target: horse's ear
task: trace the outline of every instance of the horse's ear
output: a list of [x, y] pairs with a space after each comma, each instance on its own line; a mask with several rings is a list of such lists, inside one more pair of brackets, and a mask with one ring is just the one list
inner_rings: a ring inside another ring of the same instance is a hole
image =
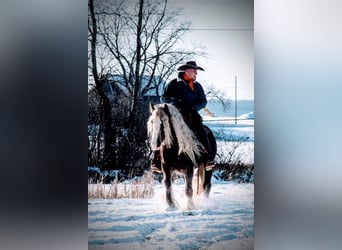
[[153, 104], [150, 102], [149, 109], [150, 109], [150, 113], [152, 113], [154, 110], [155, 109]]
[[168, 113], [169, 111], [169, 109], [167, 103], [164, 103], [163, 107], [164, 111]]

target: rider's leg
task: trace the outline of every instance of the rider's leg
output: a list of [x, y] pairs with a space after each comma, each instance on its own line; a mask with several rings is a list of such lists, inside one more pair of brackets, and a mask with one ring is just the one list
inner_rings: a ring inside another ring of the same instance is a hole
[[209, 139], [205, 130], [202, 122], [202, 118], [198, 115], [197, 118], [195, 115], [194, 117], [195, 119], [193, 120], [194, 124], [193, 125], [193, 129], [198, 139], [206, 149], [206, 152], [204, 152], [201, 159], [200, 160], [206, 164], [207, 168], [213, 168], [214, 166], [214, 160], [213, 162], [214, 156], [211, 155], [211, 151], [212, 152], [210, 144]]
[[202, 154], [202, 156], [199, 160], [199, 161], [204, 163], [208, 166], [212, 166], [214, 165], [213, 161], [212, 161], [214, 157], [210, 155], [211, 151], [209, 140], [205, 130], [203, 126], [202, 119], [202, 117], [195, 111], [189, 113], [185, 112], [182, 110], [179, 111], [182, 113], [183, 118], [186, 123], [191, 129], [195, 134], [197, 138], [201, 143], [203, 145], [205, 150]]
[[205, 151], [204, 151], [200, 160], [205, 163], [209, 160], [210, 146], [208, 138], [206, 134], [206, 132], [203, 126], [202, 121], [200, 117], [194, 117], [193, 124], [192, 128], [197, 138], [201, 143], [204, 147]]

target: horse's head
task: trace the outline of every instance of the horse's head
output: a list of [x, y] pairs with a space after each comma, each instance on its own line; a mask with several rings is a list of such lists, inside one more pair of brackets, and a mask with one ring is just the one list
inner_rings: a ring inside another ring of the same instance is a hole
[[151, 115], [149, 119], [147, 124], [148, 130], [148, 136], [150, 140], [151, 148], [153, 150], [159, 150], [160, 145], [162, 142], [167, 146], [165, 147], [170, 148], [172, 145], [172, 137], [170, 125], [170, 120], [168, 115], [167, 114], [167, 104], [163, 104], [157, 105], [150, 104], [150, 109]]

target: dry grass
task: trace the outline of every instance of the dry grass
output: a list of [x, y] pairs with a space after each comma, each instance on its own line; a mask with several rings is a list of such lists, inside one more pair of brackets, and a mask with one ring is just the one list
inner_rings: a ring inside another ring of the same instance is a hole
[[88, 199], [109, 199], [132, 198], [149, 198], [153, 196], [154, 192], [154, 179], [152, 173], [148, 172], [142, 177], [140, 179], [132, 180], [128, 183], [120, 183], [116, 180], [111, 184], [105, 184], [101, 183], [93, 184], [88, 184]]

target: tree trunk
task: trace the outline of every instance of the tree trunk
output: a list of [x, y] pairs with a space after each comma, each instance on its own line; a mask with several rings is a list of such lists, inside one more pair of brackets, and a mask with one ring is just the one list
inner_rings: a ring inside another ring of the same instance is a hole
[[94, 9], [93, 0], [89, 0], [88, 5], [90, 13], [91, 19], [91, 29], [92, 27], [91, 36], [91, 50], [92, 68], [92, 72], [94, 79], [96, 88], [101, 99], [101, 108], [103, 113], [104, 133], [104, 153], [103, 160], [101, 168], [104, 169], [110, 169], [115, 167], [115, 161], [112, 160], [116, 158], [115, 157], [113, 147], [115, 141], [115, 137], [113, 133], [112, 122], [113, 124], [113, 119], [111, 111], [111, 105], [110, 100], [103, 90], [103, 85], [106, 79], [100, 79], [97, 69], [96, 51], [97, 33], [97, 21], [95, 15]]
[[132, 104], [131, 108], [130, 123], [134, 123], [136, 114], [137, 114], [138, 108], [139, 94], [139, 90], [141, 86], [140, 67], [142, 57], [141, 55], [142, 45], [141, 40], [142, 28], [143, 10], [144, 0], [140, 0], [139, 6], [139, 10], [137, 28], [137, 38], [136, 51], [137, 57], [136, 57], [135, 78]]

